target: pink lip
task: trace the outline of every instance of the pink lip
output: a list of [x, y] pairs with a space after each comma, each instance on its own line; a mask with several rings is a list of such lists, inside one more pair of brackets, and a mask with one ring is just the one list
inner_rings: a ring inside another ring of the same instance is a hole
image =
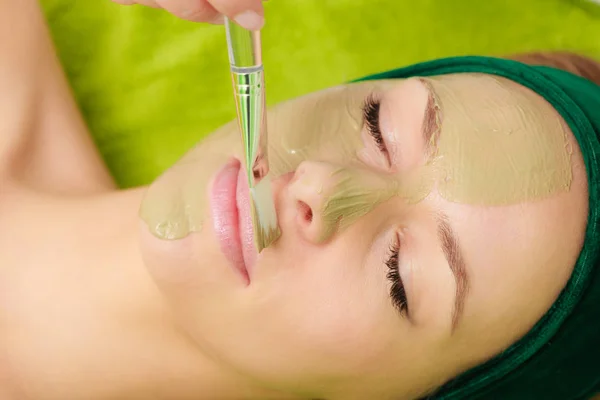
[[257, 256], [253, 240], [253, 229], [249, 206], [249, 192], [243, 169], [237, 159], [232, 159], [216, 174], [210, 195], [212, 216], [215, 231], [222, 252], [231, 265], [241, 276], [246, 284], [250, 283], [251, 270], [256, 260]]

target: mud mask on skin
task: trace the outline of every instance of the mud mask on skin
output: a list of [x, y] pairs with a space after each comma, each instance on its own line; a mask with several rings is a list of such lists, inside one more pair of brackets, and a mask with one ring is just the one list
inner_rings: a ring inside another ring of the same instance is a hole
[[572, 176], [570, 155], [564, 123], [557, 112], [544, 100], [527, 89], [510, 80], [485, 74], [448, 75], [427, 79], [435, 94], [437, 102], [442, 111], [442, 124], [437, 147], [436, 167], [437, 189], [441, 196], [452, 202], [489, 206], [514, 204], [521, 202], [538, 200], [570, 188]]
[[[366, 192], [367, 185], [357, 185], [358, 180], [347, 179], [334, 197], [335, 201], [327, 201], [328, 215], [339, 218], [346, 218], [344, 226], [350, 224], [354, 218], [365, 214], [378, 204], [395, 196], [414, 202], [419, 201], [435, 188], [442, 197], [449, 201], [473, 205], [498, 206], [538, 200], [560, 192], [568, 191], [572, 180], [571, 157], [572, 150], [568, 146], [565, 125], [559, 115], [547, 102], [524, 87], [510, 80], [489, 75], [443, 75], [421, 81], [429, 88], [439, 115], [434, 119], [438, 132], [431, 135], [432, 141], [425, 147], [431, 150], [431, 154], [423, 155], [430, 157], [418, 171], [403, 172], [401, 181], [390, 180], [378, 189], [371, 187], [372, 192]], [[353, 182], [353, 189], [348, 190], [349, 182]], [[410, 175], [409, 182], [403, 181]]]
[[467, 204], [490, 206], [499, 206], [538, 200], [569, 189], [572, 177], [569, 148], [563, 121], [558, 114], [545, 100], [512, 81], [487, 75], [463, 75], [443, 76], [421, 80], [431, 93], [435, 115], [432, 128], [437, 131], [430, 135], [432, 142], [426, 144], [423, 165], [414, 170], [402, 171], [396, 176], [366, 172], [359, 169], [339, 169], [331, 174], [332, 189], [324, 193], [323, 210], [324, 227], [320, 240], [326, 240], [336, 228], [343, 229], [383, 202], [395, 197], [410, 203], [419, 202], [435, 189], [445, 200]]
[[233, 154], [241, 154], [241, 148], [232, 148], [240, 141], [227, 132], [234, 132], [235, 123], [231, 123], [218, 130], [215, 136], [208, 138], [200, 145], [193, 149], [162, 175], [148, 188], [141, 205], [139, 213], [141, 218], [147, 225], [150, 232], [160, 239], [171, 240], [184, 238], [191, 232], [198, 232], [202, 230], [206, 217], [208, 203], [206, 189], [214, 173], [226, 163]]
[[431, 174], [427, 175], [420, 170], [418, 174], [406, 173], [401, 178], [374, 171], [363, 166], [350, 168], [341, 167], [333, 168], [323, 167], [318, 173], [318, 181], [327, 183], [316, 187], [311, 175], [301, 173], [295, 184], [307, 186], [321, 196], [323, 200], [320, 209], [316, 210], [320, 219], [320, 227], [317, 238], [318, 242], [326, 241], [337, 230], [343, 230], [378, 205], [394, 197], [399, 198], [408, 203], [416, 203], [423, 199], [429, 193], [434, 178]]
[[[360, 134], [362, 127], [362, 102], [374, 89], [391, 84], [381, 81], [338, 87], [300, 98], [288, 103], [283, 103], [270, 111], [268, 116], [270, 173], [276, 177], [295, 170], [302, 161], [309, 160], [324, 160], [342, 165], [359, 162], [355, 154], [364, 147]], [[181, 239], [190, 233], [202, 230], [209, 213], [208, 191], [213, 176], [232, 156], [241, 157], [241, 144], [235, 123], [229, 123], [188, 153], [149, 187], [140, 209], [140, 215], [152, 234], [161, 239]]]
[[[338, 166], [329, 178], [332, 183], [323, 193], [322, 211], [324, 226], [319, 239], [325, 240], [337, 229], [343, 229], [383, 202], [395, 196], [410, 202], [418, 202], [434, 190], [449, 201], [471, 204], [493, 206], [536, 200], [569, 189], [571, 178], [570, 152], [561, 120], [555, 110], [543, 100], [512, 81], [488, 75], [461, 74], [436, 77], [422, 80], [432, 90], [438, 111], [436, 133], [421, 166], [412, 171], [401, 171], [397, 176], [367, 171], [364, 165], [360, 166], [357, 155], [365, 147], [360, 138], [362, 127], [361, 105], [365, 98], [374, 90], [385, 90], [401, 81], [380, 81], [376, 83], [359, 83], [308, 96], [274, 110], [269, 117], [271, 170], [275, 176], [295, 170], [302, 161], [323, 161]], [[142, 217], [156, 236], [166, 239], [176, 239], [201, 229], [206, 209], [206, 186], [215, 170], [214, 165], [222, 165], [232, 151], [215, 151], [216, 145], [208, 143], [190, 153], [151, 188], [142, 207]], [[229, 136], [228, 143], [238, 138]]]

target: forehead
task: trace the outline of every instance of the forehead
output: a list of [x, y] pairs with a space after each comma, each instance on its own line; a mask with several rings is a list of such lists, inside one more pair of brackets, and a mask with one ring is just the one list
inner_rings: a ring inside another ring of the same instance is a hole
[[435, 94], [442, 115], [438, 146], [439, 156], [439, 168], [442, 172], [438, 188], [443, 197], [456, 202], [489, 205], [513, 204], [524, 201], [541, 199], [569, 189], [571, 178], [570, 148], [564, 122], [552, 106], [536, 93], [508, 79], [484, 74], [452, 74], [427, 79]]
[[[431, 78], [438, 86], [436, 91], [454, 104], [446, 108], [444, 128], [456, 130], [452, 134], [470, 135], [493, 129], [492, 123], [498, 126], [498, 119], [512, 115], [504, 133], [509, 136], [534, 130], [534, 135], [525, 135], [512, 152], [508, 151], [491, 136], [489, 142], [481, 142], [474, 148], [479, 149], [490, 143], [494, 144], [485, 158], [466, 161], [479, 163], [480, 170], [460, 163], [453, 164], [453, 174], [475, 180], [473, 174], [486, 171], [479, 183], [481, 188], [489, 187], [480, 193], [493, 194], [498, 186], [521, 181], [522, 197], [513, 199], [508, 203], [496, 200], [490, 204], [457, 201], [470, 193], [453, 193], [454, 197], [436, 194], [427, 200], [447, 214], [461, 242], [465, 260], [470, 269], [471, 287], [465, 310], [470, 317], [464, 328], [471, 333], [475, 330], [487, 343], [501, 347], [505, 343], [513, 341], [530, 329], [552, 304], [570, 277], [582, 245], [587, 217], [588, 198], [586, 172], [579, 147], [573, 134], [562, 118], [541, 96], [510, 80], [485, 75], [462, 74]], [[515, 175], [504, 183], [498, 175], [504, 165], [514, 169]], [[449, 121], [450, 114], [472, 117], [461, 127]], [[543, 175], [567, 160], [559, 172], [560, 177]], [[539, 151], [550, 144], [554, 146], [554, 152], [531, 163], [544, 154]], [[570, 172], [568, 183], [560, 190], [549, 184], [566, 183], [564, 172]], [[469, 343], [473, 352], [482, 343], [472, 339]], [[506, 326], [507, 329], [488, 330], [488, 326]], [[494, 165], [503, 154], [507, 156], [501, 165]], [[466, 145], [469, 153], [477, 154], [470, 146], [476, 141]], [[512, 188], [518, 193], [519, 185]], [[452, 87], [452, 94], [446, 93]]]

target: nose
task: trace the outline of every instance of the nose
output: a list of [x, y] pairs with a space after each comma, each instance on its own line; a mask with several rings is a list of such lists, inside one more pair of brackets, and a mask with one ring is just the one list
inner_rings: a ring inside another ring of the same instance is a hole
[[332, 184], [332, 176], [335, 170], [333, 165], [325, 163], [304, 161], [297, 168], [288, 188], [292, 205], [295, 209], [295, 217], [296, 223], [301, 234], [307, 241], [314, 243], [321, 243], [327, 240], [335, 227], [336, 221], [328, 221], [324, 213], [328, 194], [331, 190]]

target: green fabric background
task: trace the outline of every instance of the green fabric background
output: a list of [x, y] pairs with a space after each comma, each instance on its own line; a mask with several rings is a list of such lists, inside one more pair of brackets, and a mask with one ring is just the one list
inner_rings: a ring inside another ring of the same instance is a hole
[[[80, 106], [102, 154], [119, 184], [124, 187], [147, 183], [169, 166], [196, 142], [220, 125], [234, 118], [234, 106], [231, 91], [223, 28], [196, 24], [179, 20], [159, 10], [118, 6], [107, 0], [41, 0], [60, 56]], [[267, 24], [263, 32], [264, 59], [267, 83], [267, 98], [269, 104], [373, 73], [437, 57], [471, 54], [496, 55], [529, 50], [570, 49], [600, 58], [600, 6], [581, 0], [270, 0], [266, 5]]]

